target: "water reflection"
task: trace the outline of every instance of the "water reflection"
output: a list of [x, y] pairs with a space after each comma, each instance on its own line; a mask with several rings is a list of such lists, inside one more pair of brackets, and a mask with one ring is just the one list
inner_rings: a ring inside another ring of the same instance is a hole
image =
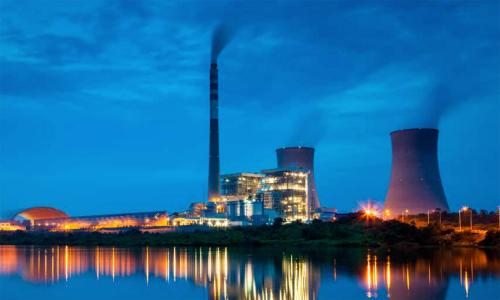
[[450, 279], [457, 279], [463, 290], [464, 296], [468, 297], [476, 282], [481, 278], [494, 278], [497, 282], [500, 275], [500, 257], [499, 253], [476, 249], [465, 249], [426, 251], [410, 254], [376, 252], [363, 249], [333, 249], [319, 252], [229, 249], [224, 247], [196, 248], [173, 247], [169, 248], [131, 248], [103, 247], [87, 248], [63, 246], [39, 247], [0, 246], [0, 275], [20, 274], [25, 281], [50, 284], [71, 279], [85, 273], [95, 274], [96, 280], [109, 276], [113, 281], [136, 274], [143, 274], [144, 285], [148, 286], [153, 278], [172, 284], [181, 279], [205, 288], [210, 299], [317, 299], [320, 291], [320, 283], [334, 283], [339, 280], [356, 278], [358, 289], [363, 289], [365, 298], [423, 299], [445, 299]]

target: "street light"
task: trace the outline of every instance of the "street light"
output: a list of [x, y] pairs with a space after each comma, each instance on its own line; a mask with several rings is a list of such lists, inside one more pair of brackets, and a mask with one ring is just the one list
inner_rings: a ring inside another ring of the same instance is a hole
[[402, 213], [401, 218], [402, 216], [402, 220], [404, 223], [405, 219], [406, 217], [407, 219], [409, 210], [407, 209], [405, 209]]
[[461, 212], [464, 211], [464, 212], [468, 210], [468, 207], [465, 206], [463, 207], [459, 210], [459, 230], [462, 231], [461, 215]]
[[472, 209], [468, 209], [470, 210], [470, 231], [472, 231], [473, 227], [473, 219], [472, 221], [473, 215], [473, 211]]

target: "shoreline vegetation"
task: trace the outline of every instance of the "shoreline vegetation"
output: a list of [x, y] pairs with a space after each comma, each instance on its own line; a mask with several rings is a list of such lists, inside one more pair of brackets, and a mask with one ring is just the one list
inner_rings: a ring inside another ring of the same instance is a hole
[[331, 222], [314, 221], [310, 224], [295, 223], [284, 224], [278, 219], [272, 226], [248, 227], [237, 227], [220, 229], [181, 231], [158, 233], [142, 232], [138, 229], [125, 230], [118, 233], [83, 232], [25, 232], [21, 231], [0, 233], [0, 244], [7, 245], [53, 245], [104, 246], [250, 246], [254, 247], [267, 246], [291, 246], [349, 247], [394, 248], [408, 249], [423, 247], [487, 247], [500, 248], [500, 231], [496, 229], [467, 231], [457, 231], [453, 228], [443, 227], [433, 224], [423, 227], [394, 220], [384, 221], [377, 219], [371, 219], [350, 218]]

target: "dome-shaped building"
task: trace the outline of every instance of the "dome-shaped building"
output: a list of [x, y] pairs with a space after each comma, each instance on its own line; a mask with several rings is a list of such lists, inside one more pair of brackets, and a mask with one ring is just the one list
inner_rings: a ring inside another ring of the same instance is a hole
[[27, 220], [33, 222], [38, 220], [55, 219], [59, 219], [70, 218], [67, 214], [60, 210], [54, 208], [48, 207], [35, 207], [26, 209], [16, 214], [14, 217], [15, 220], [23, 221]]

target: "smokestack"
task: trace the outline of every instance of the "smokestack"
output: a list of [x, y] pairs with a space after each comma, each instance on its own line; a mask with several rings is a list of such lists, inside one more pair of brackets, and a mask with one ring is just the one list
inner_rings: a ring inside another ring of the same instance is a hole
[[212, 37], [211, 48], [210, 84], [210, 126], [209, 149], [209, 165], [208, 188], [208, 201], [218, 201], [220, 197], [220, 170], [219, 147], [219, 134], [218, 111], [218, 71], [217, 60], [219, 56], [232, 37], [230, 29], [220, 23], [214, 30]]
[[212, 62], [210, 69], [210, 115], [209, 160], [208, 192], [208, 201], [217, 201], [220, 196], [220, 170], [219, 147], [219, 133], [218, 110], [218, 70], [216, 62]]
[[277, 156], [278, 168], [301, 168], [309, 171], [308, 182], [309, 189], [308, 191], [309, 199], [308, 199], [310, 211], [313, 211], [320, 207], [319, 199], [317, 193], [314, 177], [314, 153], [315, 149], [310, 147], [286, 147], [284, 148], [280, 148], [276, 150]]
[[425, 213], [436, 209], [447, 210], [449, 209], [442, 184], [439, 171], [437, 149], [438, 129], [423, 128], [413, 129], [399, 130], [391, 133], [392, 147], [392, 170], [389, 189], [385, 201], [385, 208], [393, 218], [406, 212], [412, 214]]

